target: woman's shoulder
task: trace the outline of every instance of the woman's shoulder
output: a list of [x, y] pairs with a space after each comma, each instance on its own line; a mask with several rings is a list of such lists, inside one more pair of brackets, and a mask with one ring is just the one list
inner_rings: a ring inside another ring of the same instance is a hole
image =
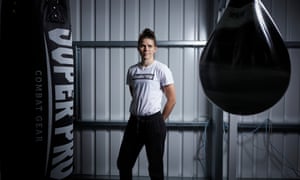
[[135, 63], [137, 64], [130, 65], [128, 69], [129, 70], [130, 70], [134, 69], [138, 67], [139, 63]]
[[162, 70], [169, 69], [168, 65], [164, 63], [157, 60], [154, 62], [156, 62], [156, 66], [157, 68]]

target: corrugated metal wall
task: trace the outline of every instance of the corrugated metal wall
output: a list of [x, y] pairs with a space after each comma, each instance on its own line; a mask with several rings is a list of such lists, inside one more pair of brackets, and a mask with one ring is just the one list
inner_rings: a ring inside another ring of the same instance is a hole
[[[210, 0], [70, 0], [73, 34], [73, 40], [78, 42], [85, 41], [136, 41], [139, 33], [144, 27], [149, 27], [155, 30], [158, 41], [174, 41], [207, 40], [209, 34], [214, 23], [214, 3]], [[99, 48], [87, 47], [80, 50], [81, 88], [80, 100], [82, 105], [80, 121], [89, 122], [126, 122], [129, 116], [128, 112], [130, 99], [128, 88], [125, 84], [125, 76], [127, 68], [139, 59], [136, 48], [104, 47]], [[237, 147], [237, 177], [272, 177], [276, 178], [287, 177], [299, 177], [300, 159], [300, 142], [299, 133], [276, 133], [268, 131], [259, 133], [247, 132], [239, 132]], [[198, 61], [202, 48], [192, 47], [160, 47], [157, 54], [157, 59], [169, 65], [174, 74], [177, 96], [177, 104], [168, 122], [202, 122], [210, 118], [210, 109], [199, 83], [198, 70]], [[109, 129], [83, 129], [75, 131], [75, 174], [96, 175], [118, 175], [116, 160], [123, 133], [122, 129]], [[165, 165], [165, 172], [166, 176], [183, 177], [206, 177], [206, 173], [205, 156], [205, 129], [200, 130], [169, 130], [166, 142]], [[285, 95], [274, 107], [267, 111], [256, 115], [246, 116], [240, 116], [230, 115], [230, 118], [242, 123], [265, 123], [268, 118], [268, 123], [300, 123], [300, 48], [290, 48], [290, 52], [292, 67], [291, 83]], [[273, 17], [286, 41], [300, 41], [300, 25], [297, 18], [300, 17], [300, 0], [263, 0], [265, 5]], [[147, 176], [147, 159], [143, 149], [134, 169], [134, 175]], [[227, 173], [227, 140], [225, 132], [224, 137], [224, 177]], [[225, 123], [229, 114], [224, 113]]]

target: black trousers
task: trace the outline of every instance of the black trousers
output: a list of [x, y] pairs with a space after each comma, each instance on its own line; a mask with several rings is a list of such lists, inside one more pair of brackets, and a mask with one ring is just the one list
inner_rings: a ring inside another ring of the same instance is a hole
[[132, 180], [132, 169], [143, 146], [145, 146], [146, 153], [148, 161], [148, 169], [151, 180], [163, 180], [164, 178], [163, 158], [166, 133], [166, 126], [163, 118], [161, 112], [159, 112], [149, 116], [135, 116], [131, 115], [125, 130], [118, 157], [117, 164], [119, 171], [120, 176], [120, 180]]

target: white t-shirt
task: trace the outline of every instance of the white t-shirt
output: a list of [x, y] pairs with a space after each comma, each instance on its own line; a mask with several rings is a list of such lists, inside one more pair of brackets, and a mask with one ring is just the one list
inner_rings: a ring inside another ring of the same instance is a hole
[[146, 67], [143, 67], [138, 63], [132, 66], [128, 70], [127, 75], [127, 79], [126, 84], [132, 87], [132, 100], [130, 106], [130, 112], [135, 115], [145, 116], [146, 115], [150, 115], [162, 110], [161, 109], [161, 105], [163, 94], [162, 88], [167, 85], [174, 83], [173, 75], [169, 68], [164, 64], [160, 62], [155, 60], [152, 64]]

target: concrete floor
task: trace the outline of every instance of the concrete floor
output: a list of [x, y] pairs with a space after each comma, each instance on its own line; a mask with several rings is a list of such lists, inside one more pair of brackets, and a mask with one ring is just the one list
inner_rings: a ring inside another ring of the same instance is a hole
[[[119, 177], [117, 176], [89, 176], [79, 175], [75, 175], [69, 180], [119, 180]], [[165, 180], [212, 180], [214, 179], [206, 178], [197, 178], [179, 177], [166, 177]], [[269, 178], [238, 178], [235, 180], [272, 180], [290, 180], [292, 179], [287, 179]], [[141, 176], [137, 177], [133, 177], [133, 180], [151, 180], [149, 177]], [[228, 180], [227, 178], [223, 178], [223, 180]]]
[[[119, 177], [117, 176], [89, 176], [79, 175], [75, 175], [70, 179], [73, 180], [119, 180]], [[201, 178], [191, 178], [175, 177], [166, 177], [165, 180], [207, 180], [209, 179]], [[150, 180], [150, 178], [148, 177], [142, 176], [138, 176], [140, 177], [133, 177], [133, 180]]]

